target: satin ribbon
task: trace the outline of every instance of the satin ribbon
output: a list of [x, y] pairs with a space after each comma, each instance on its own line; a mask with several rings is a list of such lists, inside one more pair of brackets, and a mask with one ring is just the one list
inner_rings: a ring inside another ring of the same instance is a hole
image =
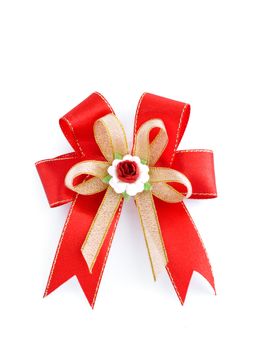
[[[62, 118], [60, 124], [62, 131], [73, 148], [74, 152], [35, 163], [51, 207], [72, 202], [56, 253], [46, 288], [45, 295], [49, 294], [70, 278], [76, 276], [88, 300], [93, 308], [96, 299], [100, 283], [122, 206], [122, 197], [117, 195], [102, 180], [114, 156], [115, 150], [122, 154], [127, 152], [125, 133], [112, 108], [102, 95], [94, 93]], [[184, 133], [189, 116], [190, 109], [189, 105], [147, 93], [142, 96], [139, 102], [135, 119], [133, 154], [137, 154], [142, 159], [147, 161], [150, 167], [150, 181], [152, 185], [152, 191], [140, 193], [135, 197], [149, 251], [152, 256], [152, 265], [156, 275], [167, 262], [166, 268], [180, 301], [184, 302], [193, 271], [197, 271], [207, 279], [215, 289], [211, 267], [203, 244], [195, 225], [184, 204], [183, 198], [190, 195], [190, 182], [193, 189], [190, 198], [199, 199], [216, 198], [216, 192], [213, 157], [212, 151], [198, 149], [194, 150], [178, 151], [177, 147]], [[100, 234], [98, 213], [102, 207], [107, 216], [107, 204], [110, 209], [110, 213], [106, 228], [106, 234]], [[87, 246], [89, 250], [86, 260], [82, 253], [82, 248]], [[114, 130], [117, 134], [103, 139], [110, 129]], [[70, 180], [70, 174], [76, 181], [65, 183], [66, 174]], [[92, 250], [91, 242], [95, 243], [96, 249]], [[171, 184], [175, 180], [175, 189]], [[86, 264], [87, 259], [91, 270]], [[184, 186], [188, 191], [184, 193]], [[85, 178], [82, 182], [82, 173]]]
[[[154, 119], [146, 122], [139, 128], [133, 150], [134, 155], [137, 156], [150, 166], [150, 182], [152, 186], [151, 192], [145, 191], [136, 195], [135, 200], [138, 210], [149, 255], [154, 279], [166, 267], [168, 260], [166, 250], [164, 245], [155, 207], [152, 194], [164, 201], [171, 203], [181, 202], [184, 198], [188, 198], [192, 193], [191, 183], [185, 175], [171, 168], [156, 167], [152, 167], [158, 160], [162, 154], [168, 142], [168, 136], [163, 122], [159, 119]], [[124, 155], [128, 154], [128, 147], [125, 132], [118, 118], [112, 113], [97, 120], [94, 124], [94, 137], [102, 153], [108, 162], [94, 161], [87, 161], [78, 163], [69, 170], [65, 178], [65, 185], [70, 189], [81, 195], [91, 195], [103, 191], [108, 187], [104, 197], [85, 239], [81, 251], [91, 272], [106, 235], [109, 228], [122, 199], [122, 195], [114, 192], [111, 187], [104, 183], [102, 179], [106, 177], [107, 169], [112, 162], [115, 154], [119, 154]], [[169, 185], [168, 183], [176, 182], [185, 186], [187, 191], [186, 195], [179, 192]], [[74, 185], [75, 178], [82, 175], [89, 175], [93, 176], [90, 180], [85, 180], [79, 184]], [[156, 128], [160, 130], [151, 143], [149, 139], [150, 132]]]

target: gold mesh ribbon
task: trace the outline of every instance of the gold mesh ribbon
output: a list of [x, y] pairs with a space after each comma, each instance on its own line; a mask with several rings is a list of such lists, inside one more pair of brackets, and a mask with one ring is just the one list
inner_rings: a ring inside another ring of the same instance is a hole
[[[153, 119], [144, 123], [139, 129], [136, 136], [134, 148], [134, 154], [138, 156], [150, 166], [150, 182], [152, 185], [152, 193], [147, 191], [136, 195], [135, 199], [137, 206], [150, 259], [154, 279], [156, 279], [157, 275], [164, 269], [168, 261], [166, 252], [160, 228], [152, 194], [162, 200], [167, 202], [174, 203], [180, 202], [185, 198], [190, 196], [192, 192], [191, 184], [185, 175], [171, 168], [159, 167], [153, 167], [162, 154], [168, 142], [168, 136], [163, 122], [159, 119]], [[177, 191], [171, 186], [167, 184], [169, 182], [177, 182], [187, 187], [187, 194], [185, 195]], [[150, 131], [155, 128], [160, 129], [157, 135], [150, 144], [149, 140]]]
[[[168, 260], [163, 241], [153, 198], [155, 196], [164, 201], [172, 203], [177, 203], [190, 196], [192, 192], [191, 184], [185, 175], [171, 168], [159, 167], [153, 167], [161, 156], [168, 142], [168, 136], [163, 122], [159, 119], [152, 119], [141, 125], [136, 135], [133, 154], [137, 156], [150, 167], [149, 174], [152, 187], [150, 191], [144, 191], [135, 195], [135, 200], [139, 214], [151, 264], [154, 280], [166, 265]], [[118, 194], [107, 184], [101, 180], [108, 175], [107, 170], [117, 153], [123, 156], [128, 154], [127, 140], [123, 127], [117, 117], [112, 114], [110, 114], [97, 120], [94, 124], [94, 133], [95, 139], [102, 153], [107, 161], [97, 161], [93, 160], [80, 162], [73, 166], [68, 172], [65, 179], [65, 185], [71, 190], [83, 195], [91, 195], [106, 190], [106, 192], [81, 248], [82, 253], [91, 272], [109, 228], [122, 199], [122, 194]], [[185, 186], [187, 190], [186, 195], [177, 191], [167, 183], [179, 183]], [[152, 142], [149, 141], [150, 131], [155, 128], [159, 128], [159, 132]], [[82, 175], [88, 176], [84, 181], [79, 184], [74, 184], [76, 178]]]

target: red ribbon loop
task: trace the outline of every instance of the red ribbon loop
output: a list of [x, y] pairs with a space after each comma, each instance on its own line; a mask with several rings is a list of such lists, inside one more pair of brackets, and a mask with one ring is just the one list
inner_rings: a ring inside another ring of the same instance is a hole
[[[82, 244], [103, 198], [104, 192], [89, 196], [78, 195], [65, 187], [64, 182], [65, 175], [73, 165], [83, 160], [105, 160], [94, 139], [93, 125], [96, 120], [110, 113], [114, 113], [111, 107], [104, 97], [98, 93], [94, 93], [60, 119], [60, 125], [65, 136], [75, 151], [53, 159], [49, 159], [38, 162], [36, 166], [51, 207], [61, 205], [73, 201], [62, 233], [46, 288], [45, 295], [49, 294], [70, 278], [76, 276], [91, 306], [94, 306], [99, 286], [121, 210], [122, 203], [116, 213], [105, 238], [91, 274], [81, 253]], [[134, 140], [139, 127], [146, 121], [156, 118], [161, 119], [165, 124], [169, 140], [168, 144], [156, 165], [174, 168], [188, 177], [192, 185], [193, 193], [191, 197], [197, 199], [216, 198], [216, 190], [213, 157], [213, 153], [208, 150], [198, 150], [176, 151], [186, 128], [190, 112], [190, 105], [146, 93], [140, 99], [135, 117]], [[214, 280], [207, 254], [194, 223], [183, 202], [179, 203], [168, 203], [154, 198], [157, 213], [168, 258], [167, 270], [177, 293], [182, 303], [185, 299], [188, 287], [193, 271], [197, 271], [205, 277], [215, 290]], [[149, 135], [152, 140], [155, 136], [157, 130]]]

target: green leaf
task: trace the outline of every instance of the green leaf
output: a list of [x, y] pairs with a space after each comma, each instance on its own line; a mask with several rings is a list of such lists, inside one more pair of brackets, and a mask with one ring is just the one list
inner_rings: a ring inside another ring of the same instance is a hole
[[109, 182], [112, 177], [111, 175], [108, 175], [106, 176], [101, 180], [105, 183], [109, 183]]
[[141, 163], [145, 165], [147, 165], [147, 161], [143, 159], [141, 159]]
[[152, 188], [152, 186], [150, 182], [148, 182], [144, 184], [144, 190], [147, 191], [151, 190]]
[[130, 196], [126, 193], [126, 191], [122, 193], [123, 197], [125, 200], [129, 200]]
[[116, 152], [114, 154], [114, 159], [119, 159], [119, 160], [123, 159], [123, 157], [120, 153]]

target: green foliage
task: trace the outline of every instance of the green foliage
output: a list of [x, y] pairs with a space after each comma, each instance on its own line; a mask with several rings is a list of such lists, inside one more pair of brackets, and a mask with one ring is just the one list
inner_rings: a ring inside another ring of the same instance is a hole
[[147, 191], [151, 190], [152, 188], [152, 186], [150, 182], [148, 182], [144, 184], [144, 190]]
[[123, 197], [125, 200], [129, 200], [130, 196], [126, 193], [126, 191], [122, 193]]
[[123, 159], [123, 157], [120, 153], [116, 152], [114, 154], [114, 159], [119, 159], [119, 160]]
[[112, 177], [111, 175], [109, 175], [105, 176], [102, 180], [103, 182], [108, 184]]

